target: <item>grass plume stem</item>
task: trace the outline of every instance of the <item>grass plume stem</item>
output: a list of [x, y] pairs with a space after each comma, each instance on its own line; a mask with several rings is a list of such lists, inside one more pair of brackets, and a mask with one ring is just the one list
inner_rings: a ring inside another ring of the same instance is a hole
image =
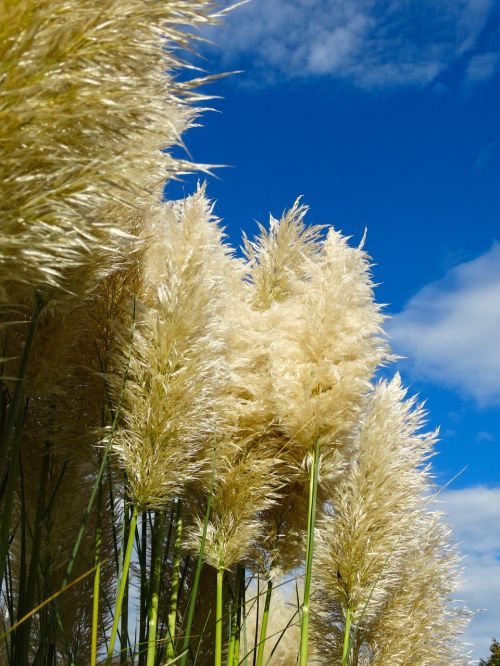
[[98, 634], [99, 612], [100, 585], [101, 563], [102, 526], [102, 484], [100, 484], [98, 489], [97, 508], [97, 520], [95, 546], [95, 565], [96, 569], [94, 575], [93, 597], [92, 616], [91, 643], [91, 659], [90, 666], [96, 666], [97, 658], [97, 642]]
[[240, 645], [241, 627], [244, 610], [245, 590], [245, 567], [239, 564], [237, 568], [237, 574], [239, 583], [238, 592], [239, 590], [236, 620], [236, 631], [234, 647], [234, 656], [233, 663], [228, 663], [228, 666], [237, 666], [239, 659]]
[[156, 640], [158, 617], [158, 610], [160, 579], [162, 559], [162, 550], [165, 525], [165, 511], [156, 511], [153, 532], [153, 565], [150, 590], [150, 602], [148, 611], [149, 621], [148, 646], [147, 649], [147, 666], [154, 666], [155, 662], [157, 645]]
[[214, 662], [215, 666], [222, 666], [222, 641], [223, 619], [223, 590], [224, 568], [220, 567], [217, 570], [216, 608], [216, 622], [215, 645], [215, 658]]
[[351, 632], [352, 612], [350, 608], [346, 608], [346, 612], [344, 632], [343, 650], [342, 657], [342, 666], [347, 666], [349, 661], [351, 641]]
[[147, 528], [147, 515], [145, 510], [141, 515], [141, 524], [140, 547], [137, 544], [140, 568], [140, 600], [139, 623], [139, 666], [144, 666], [145, 656], [141, 650], [142, 646], [146, 644], [147, 626], [147, 562], [147, 539], [148, 535]]
[[175, 644], [177, 611], [177, 606], [179, 590], [182, 540], [183, 527], [182, 506], [181, 501], [177, 499], [175, 543], [174, 544], [174, 557], [172, 575], [171, 591], [169, 609], [168, 622], [169, 640], [167, 643], [167, 662], [173, 661], [175, 654]]
[[272, 580], [269, 580], [267, 584], [267, 588], [264, 608], [261, 627], [259, 642], [259, 648], [258, 650], [256, 666], [262, 666], [264, 657], [264, 652], [266, 640], [267, 627], [269, 618], [269, 615], [273, 585]]
[[136, 504], [133, 507], [124, 559], [115, 606], [113, 623], [107, 655], [106, 663], [110, 664], [112, 659], [119, 623], [121, 615], [121, 611], [128, 575], [133, 544], [135, 536], [135, 531], [138, 514], [138, 510]]
[[240, 584], [241, 580], [239, 568], [236, 573], [236, 581], [230, 621], [230, 639], [227, 660], [227, 665], [232, 666], [234, 661], [236, 649], [238, 626], [238, 618], [240, 614]]
[[315, 447], [311, 450], [312, 460], [310, 475], [309, 504], [308, 511], [307, 539], [306, 552], [306, 560], [304, 586], [304, 592], [301, 619], [300, 644], [300, 653], [299, 662], [300, 666], [307, 666], [308, 656], [309, 607], [310, 601], [311, 584], [314, 548], [314, 535], [318, 484], [320, 455], [320, 438], [317, 436]]
[[[185, 666], [187, 659], [195, 608], [199, 587], [204, 558], [205, 546], [207, 534], [208, 526], [210, 519], [215, 481], [216, 466], [215, 465], [216, 461], [215, 457], [216, 455], [215, 442], [214, 440], [213, 461], [210, 491], [207, 500], [207, 504], [204, 519], [199, 551], [190, 596], [182, 646], [183, 655], [179, 666]], [[228, 666], [232, 666], [229, 662]]]
[[[121, 612], [120, 633], [119, 637], [120, 643], [120, 666], [127, 666], [128, 633], [129, 589], [129, 574], [127, 570], [125, 575], [125, 579], [123, 597]], [[124, 503], [123, 526], [123, 543], [128, 542], [130, 535], [131, 526], [130, 509], [125, 497]], [[126, 477], [123, 482], [126, 484]], [[121, 566], [125, 566], [123, 562]]]

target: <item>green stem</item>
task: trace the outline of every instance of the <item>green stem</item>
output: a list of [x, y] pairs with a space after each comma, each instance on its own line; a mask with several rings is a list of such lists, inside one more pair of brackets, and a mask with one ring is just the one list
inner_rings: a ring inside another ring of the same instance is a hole
[[222, 643], [223, 615], [223, 588], [224, 568], [219, 567], [217, 571], [216, 609], [216, 624], [215, 647], [215, 666], [222, 666]]
[[234, 659], [236, 643], [236, 637], [238, 629], [238, 614], [240, 606], [240, 592], [239, 588], [241, 579], [239, 570], [238, 568], [236, 575], [236, 582], [233, 602], [230, 616], [231, 620], [230, 629], [230, 640], [227, 661], [227, 666], [232, 666]]
[[141, 515], [141, 525], [140, 550], [138, 547], [140, 567], [140, 579], [141, 583], [140, 592], [139, 636], [139, 649], [138, 662], [139, 666], [144, 666], [145, 656], [143, 650], [146, 643], [147, 625], [147, 567], [146, 563], [147, 555], [147, 515], [144, 510]]
[[15, 429], [13, 447], [16, 451], [16, 455], [11, 460], [8, 473], [5, 495], [5, 501], [2, 514], [2, 518], [0, 530], [0, 590], [2, 587], [10, 544], [10, 525], [13, 512], [15, 494], [15, 490], [19, 474], [20, 464], [19, 456], [20, 458], [19, 448], [22, 432], [22, 421], [20, 417]]
[[[185, 666], [187, 659], [195, 608], [197, 598], [203, 563], [207, 531], [210, 517], [213, 493], [211, 491], [208, 497], [199, 552], [191, 591], [186, 624], [182, 647], [183, 655], [180, 662], [180, 666]], [[229, 662], [227, 666], [232, 666]]]
[[301, 620], [300, 643], [300, 653], [299, 662], [300, 666], [307, 666], [308, 659], [309, 610], [311, 586], [314, 545], [314, 536], [319, 469], [320, 447], [320, 440], [318, 436], [315, 447], [311, 450], [312, 460], [312, 465], [310, 475], [309, 502], [308, 513], [306, 556], [304, 591]]
[[[129, 590], [129, 574], [127, 570], [125, 577], [125, 582], [121, 612], [120, 633], [120, 666], [127, 666], [128, 631]], [[130, 513], [128, 505], [125, 498], [124, 505], [124, 524], [123, 537], [125, 543], [133, 536], [135, 540], [135, 529], [131, 531]]]
[[172, 579], [170, 601], [169, 606], [168, 625], [169, 639], [167, 643], [167, 663], [175, 659], [175, 640], [176, 634], [177, 604], [178, 600], [181, 558], [182, 533], [183, 529], [182, 508], [180, 499], [177, 502], [176, 525]]
[[157, 511], [155, 515], [152, 546], [153, 552], [152, 572], [150, 590], [150, 602], [148, 611], [149, 621], [148, 646], [147, 649], [147, 666], [154, 666], [155, 662], [157, 646], [156, 638], [158, 617], [158, 611], [160, 580], [162, 557], [162, 549], [164, 537], [165, 515], [164, 511]]
[[264, 651], [266, 639], [267, 629], [271, 599], [273, 586], [272, 581], [273, 580], [269, 580], [267, 584], [267, 588], [265, 600], [265, 604], [264, 608], [260, 634], [258, 652], [256, 666], [262, 666], [264, 657]]
[[93, 596], [92, 621], [91, 646], [91, 666], [96, 666], [97, 660], [97, 644], [98, 634], [99, 612], [100, 581], [101, 567], [102, 522], [102, 488], [100, 484], [99, 488], [97, 504], [97, 520], [95, 546], [95, 562], [96, 570], [94, 575]]
[[239, 594], [238, 595], [238, 601], [236, 623], [236, 631], [234, 647], [234, 654], [233, 663], [228, 662], [228, 666], [237, 666], [239, 663], [240, 641], [241, 628], [245, 602], [245, 567], [241, 565], [238, 565], [237, 574], [239, 582], [238, 587]]
[[342, 660], [342, 666], [346, 666], [348, 663], [350, 651], [351, 635], [352, 612], [350, 608], [347, 608], [346, 613], [345, 625], [344, 634], [343, 649]]
[[130, 525], [123, 566], [119, 583], [119, 587], [115, 604], [114, 616], [112, 630], [108, 650], [106, 664], [111, 664], [121, 613], [121, 609], [127, 581], [133, 544], [135, 535], [135, 528], [137, 523], [138, 509], [134, 504]]
[[[245, 567], [242, 567], [242, 578], [243, 584], [241, 592], [242, 596], [241, 605], [241, 609], [243, 617], [242, 627], [243, 631], [243, 654], [244, 652], [243, 662], [244, 666], [248, 666], [248, 648], [247, 625], [246, 598], [246, 574]], [[241, 663], [238, 660], [237, 664]]]
[[258, 643], [258, 633], [260, 610], [260, 576], [257, 572], [257, 593], [255, 601], [256, 601], [255, 623], [254, 638], [254, 645], [252, 655], [252, 666], [256, 666], [257, 653]]

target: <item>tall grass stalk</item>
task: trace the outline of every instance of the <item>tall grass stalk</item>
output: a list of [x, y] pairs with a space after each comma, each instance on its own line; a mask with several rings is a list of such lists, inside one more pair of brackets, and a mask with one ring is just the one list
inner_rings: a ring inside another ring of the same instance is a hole
[[131, 557], [135, 535], [135, 530], [137, 522], [138, 512], [137, 506], [133, 505], [132, 513], [126, 546], [124, 559], [118, 589], [115, 605], [113, 622], [106, 662], [107, 664], [111, 664], [116, 639], [118, 631], [118, 625], [120, 621], [123, 599], [127, 583]]
[[97, 520], [95, 546], [95, 566], [96, 568], [94, 576], [92, 616], [91, 643], [91, 666], [96, 666], [97, 660], [97, 645], [99, 617], [100, 584], [101, 564], [102, 527], [102, 484], [100, 484], [98, 492], [97, 509]]
[[139, 602], [140, 606], [139, 611], [139, 632], [138, 636], [139, 648], [138, 662], [140, 666], [144, 666], [146, 656], [143, 652], [143, 648], [146, 644], [147, 626], [147, 600], [148, 596], [147, 587], [147, 539], [148, 535], [147, 530], [147, 512], [143, 511], [141, 515], [141, 529], [140, 540], [137, 536], [137, 549], [140, 568], [140, 595]]
[[148, 612], [149, 618], [149, 626], [147, 652], [147, 666], [154, 666], [156, 657], [157, 645], [156, 637], [157, 633], [159, 596], [160, 580], [163, 550], [163, 545], [165, 525], [165, 511], [157, 511], [155, 514], [152, 549], [153, 549], [152, 565], [152, 572], [150, 588], [150, 599]]
[[228, 662], [228, 666], [235, 666], [239, 663], [240, 641], [242, 623], [242, 619], [244, 611], [245, 595], [245, 569], [242, 565], [238, 565], [237, 570], [238, 582], [239, 580], [238, 589], [238, 600], [236, 620], [236, 631], [234, 645], [234, 654], [233, 663]]
[[198, 554], [192, 586], [189, 601], [187, 616], [182, 645], [182, 651], [183, 655], [180, 662], [180, 666], [185, 666], [189, 654], [188, 650], [191, 638], [191, 632], [201, 575], [203, 565], [208, 526], [210, 520], [214, 490], [216, 478], [216, 440], [214, 436], [211, 484], [208, 496]]
[[238, 618], [240, 614], [240, 578], [239, 569], [237, 569], [236, 576], [235, 587], [230, 616], [230, 639], [227, 660], [227, 666], [232, 666], [236, 650], [236, 640], [238, 629]]
[[260, 633], [259, 640], [259, 645], [257, 657], [256, 666], [262, 666], [264, 657], [264, 653], [269, 615], [272, 594], [273, 586], [272, 580], [269, 580], [267, 584], [267, 588], [264, 607]]
[[[248, 645], [247, 622], [246, 597], [246, 570], [244, 566], [242, 566], [242, 580], [243, 582], [241, 594], [242, 594], [241, 602], [242, 612], [242, 618], [241, 629], [243, 633], [243, 647], [244, 657], [242, 661], [238, 661], [237, 664], [244, 663], [244, 666], [248, 666], [248, 660], [247, 656], [248, 652]], [[239, 660], [239, 650], [236, 659]]]
[[219, 567], [217, 571], [216, 603], [216, 622], [215, 629], [216, 627], [215, 638], [215, 658], [214, 662], [215, 666], [222, 666], [222, 645], [223, 623], [223, 591], [224, 569], [223, 567]]
[[352, 613], [351, 609], [347, 607], [346, 612], [344, 632], [343, 650], [342, 657], [342, 666], [348, 666], [351, 647], [351, 633]]
[[[127, 666], [128, 637], [129, 601], [129, 572], [127, 571], [124, 578], [125, 579], [122, 604], [121, 612], [120, 631], [120, 666]], [[124, 502], [123, 525], [123, 543], [128, 542], [131, 537], [131, 526], [130, 509], [125, 497]], [[123, 482], [126, 488], [126, 477]], [[135, 532], [133, 535], [135, 541]], [[121, 566], [124, 567], [124, 561]], [[125, 551], [124, 557], [127, 555]]]
[[320, 439], [318, 435], [315, 446], [311, 451], [312, 462], [311, 466], [310, 477], [307, 534], [306, 557], [303, 601], [301, 619], [300, 643], [299, 662], [300, 666], [307, 666], [308, 658], [308, 648], [310, 605], [310, 599], [312, 572], [314, 549], [314, 535], [316, 512], [318, 481], [319, 473], [320, 451]]
[[168, 625], [169, 639], [167, 643], [167, 663], [171, 661], [175, 658], [176, 629], [177, 619], [177, 607], [179, 590], [182, 540], [183, 527], [182, 504], [180, 500], [177, 501], [176, 521], [175, 523], [176, 527], [174, 549], [174, 556], [172, 574], [170, 602], [169, 606]]

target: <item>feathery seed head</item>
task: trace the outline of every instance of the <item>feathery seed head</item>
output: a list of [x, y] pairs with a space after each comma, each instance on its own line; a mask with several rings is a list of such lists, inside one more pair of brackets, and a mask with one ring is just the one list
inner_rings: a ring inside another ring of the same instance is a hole
[[[208, 563], [216, 568], [228, 568], [239, 562], [244, 561], [263, 529], [261, 518], [262, 513], [271, 507], [276, 499], [276, 491], [280, 482], [275, 473], [276, 464], [274, 458], [263, 458], [249, 452], [238, 451], [233, 448], [233, 457], [228, 451], [218, 472], [213, 497], [212, 507], [205, 545], [205, 558]], [[199, 548], [203, 524], [203, 519], [199, 516], [189, 538], [189, 547], [195, 551]]]
[[[428, 555], [437, 562], [448, 547], [442, 526], [436, 525], [432, 539], [418, 525], [423, 522], [427, 524], [430, 519], [425, 507], [426, 495], [429, 485], [429, 471], [426, 464], [436, 439], [436, 433], [421, 433], [424, 412], [414, 399], [404, 400], [406, 394], [397, 375], [391, 382], [378, 384], [368, 400], [357, 431], [358, 453], [344, 479], [331, 490], [331, 500], [326, 506], [326, 514], [318, 526], [315, 571], [317, 607], [316, 625], [320, 638], [320, 647], [326, 648], [324, 664], [341, 658], [345, 617], [348, 609], [352, 614], [353, 624], [358, 627], [356, 650], [373, 651], [372, 641], [377, 641], [377, 631], [371, 632], [385, 616], [392, 596], [405, 588], [406, 575], [415, 577], [414, 588], [416, 594], [422, 581], [415, 578], [418, 574], [412, 568], [421, 544], [428, 543]], [[434, 588], [427, 607], [428, 621], [432, 620], [432, 608], [443, 610], [446, 604], [442, 594], [453, 589], [455, 576], [452, 567], [446, 589]], [[401, 641], [412, 621], [412, 613], [419, 603], [415, 595], [400, 617], [397, 633]], [[383, 660], [379, 664], [408, 664], [414, 662]], [[422, 664], [455, 662], [431, 662], [416, 662]], [[437, 615], [444, 621], [444, 614]]]
[[141, 200], [158, 200], [165, 178], [190, 169], [187, 162], [172, 157], [162, 150], [179, 142], [180, 132], [187, 128], [197, 113], [187, 105], [195, 96], [189, 83], [175, 83], [171, 72], [182, 64], [171, 50], [177, 44], [187, 45], [190, 36], [178, 27], [210, 21], [212, 5], [209, 0], [171, 1], [106, 0], [98, 4], [85, 0], [3, 2], [0, 8], [0, 206], [2, 221], [0, 264], [0, 297], [3, 302], [23, 303], [37, 288], [47, 300], [63, 293], [84, 294], [92, 290], [101, 277], [125, 260], [134, 242], [123, 218], [109, 215], [109, 207], [118, 206], [126, 219], [126, 209], [137, 208]]
[[232, 270], [232, 262], [227, 249], [222, 243], [222, 233], [211, 213], [211, 207], [201, 188], [196, 194], [182, 202], [153, 207], [148, 225], [147, 250], [143, 254], [144, 277], [142, 310], [134, 337], [122, 409], [123, 426], [116, 435], [114, 447], [121, 464], [127, 472], [131, 496], [134, 502], [144, 508], [161, 508], [174, 496], [182, 493], [186, 484], [210, 469], [210, 442], [221, 426], [222, 393], [228, 375], [224, 358], [224, 332], [222, 317], [225, 311], [225, 281]]
[[259, 224], [260, 235], [252, 242], [244, 235], [244, 252], [248, 265], [248, 280], [251, 286], [251, 301], [256, 309], [265, 310], [275, 301], [281, 301], [292, 293], [294, 280], [303, 276], [304, 257], [312, 257], [320, 250], [320, 237], [323, 227], [306, 225], [303, 220], [309, 208], [301, 204], [298, 198], [291, 209], [283, 214], [279, 221], [270, 216], [269, 231]]
[[384, 318], [373, 298], [373, 286], [370, 278], [368, 256], [359, 248], [351, 248], [342, 234], [330, 229], [319, 256], [306, 258], [303, 267], [304, 277], [295, 280], [291, 298], [274, 306], [275, 328], [280, 333], [273, 339], [271, 353], [271, 372], [278, 420], [288, 436], [298, 444], [298, 462], [304, 457], [317, 438], [321, 437], [322, 447], [342, 447], [359, 411], [362, 400], [369, 388], [369, 382], [376, 368], [389, 358], [387, 346], [383, 340], [381, 326]]

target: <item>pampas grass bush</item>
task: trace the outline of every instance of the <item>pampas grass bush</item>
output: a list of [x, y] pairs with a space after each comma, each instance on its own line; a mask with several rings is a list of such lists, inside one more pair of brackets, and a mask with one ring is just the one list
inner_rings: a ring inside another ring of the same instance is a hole
[[2, 341], [0, 400], [0, 517], [1, 662], [11, 666], [114, 663], [152, 666], [169, 664], [262, 665], [350, 664], [388, 666], [452, 666], [468, 663], [460, 638], [468, 611], [451, 600], [457, 588], [459, 557], [431, 500], [434, 492], [429, 464], [436, 433], [424, 433], [425, 414], [398, 379], [378, 383], [377, 370], [394, 360], [383, 332], [384, 314], [375, 300], [369, 255], [333, 228], [309, 225], [300, 199], [253, 238], [244, 238], [242, 254], [229, 246], [204, 185], [181, 201], [163, 201], [165, 181], [203, 167], [171, 155], [208, 98], [197, 89], [202, 79], [179, 80], [182, 49], [196, 49], [195, 28], [222, 18], [210, 0], [105, 0], [98, 4], [84, 0], [8, 0], [0, 4], [0, 314]]

